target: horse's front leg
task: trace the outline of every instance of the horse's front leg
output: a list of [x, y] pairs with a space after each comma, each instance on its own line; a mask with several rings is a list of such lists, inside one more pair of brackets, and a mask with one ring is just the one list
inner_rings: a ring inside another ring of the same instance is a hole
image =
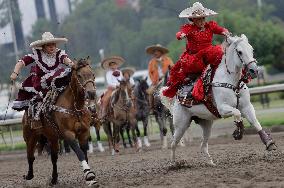
[[59, 144], [59, 139], [54, 137], [49, 139], [50, 140], [51, 154], [51, 159], [53, 167], [52, 175], [52, 179], [51, 180], [50, 185], [54, 185], [57, 184], [58, 180], [57, 163], [58, 158]]
[[138, 152], [142, 147], [142, 143], [140, 139], [140, 138], [137, 137], [136, 132], [136, 127], [137, 125], [138, 127], [137, 122], [135, 118], [135, 116], [130, 116], [129, 124], [133, 138], [136, 149]]
[[254, 126], [260, 137], [262, 141], [266, 146], [266, 148], [268, 151], [277, 149], [276, 148], [275, 143], [269, 134], [266, 133], [262, 128], [259, 122], [256, 117], [254, 108], [252, 104], [251, 103], [247, 103], [249, 104], [245, 106], [245, 107], [241, 109], [243, 117], [245, 117], [252, 126]]
[[27, 154], [27, 158], [29, 167], [27, 175], [25, 175], [23, 176], [25, 180], [29, 180], [33, 179], [34, 176], [33, 171], [33, 163], [35, 159], [34, 154], [36, 148], [37, 140], [38, 142], [38, 137], [35, 132], [33, 132], [30, 128], [30, 122], [27, 113], [27, 111], [26, 110], [22, 120], [23, 124], [23, 136], [26, 143], [27, 148], [26, 150]]
[[112, 154], [113, 155], [114, 155], [113, 142], [113, 136], [112, 132], [111, 123], [107, 121], [108, 122], [104, 122], [103, 125], [104, 132], [106, 133], [108, 141], [109, 148]]
[[97, 142], [98, 148], [100, 152], [104, 152], [105, 150], [101, 142], [100, 133], [100, 126], [95, 126], [96, 134], [97, 138]]
[[231, 106], [226, 103], [222, 103], [222, 104], [217, 105], [218, 110], [220, 115], [224, 118], [230, 117], [233, 116], [234, 118], [235, 125], [237, 126], [236, 130], [233, 132], [233, 136], [235, 139], [236, 140], [241, 140], [243, 136], [244, 131], [244, 127], [241, 116], [241, 112], [237, 109]]
[[[144, 117], [142, 121], [143, 122], [144, 134], [144, 143], [146, 147], [150, 147], [151, 145], [149, 141], [148, 134], [148, 117]], [[137, 129], [139, 130], [138, 127], [138, 123], [137, 125]], [[140, 135], [139, 136], [140, 138]]]
[[[27, 175], [24, 175], [24, 179], [26, 180], [30, 180], [33, 179], [34, 176], [33, 171], [33, 163], [35, 159], [34, 154], [36, 147], [37, 142], [37, 138], [35, 134], [36, 133], [29, 132], [32, 134], [26, 139], [25, 139], [27, 147], [27, 158], [29, 167]], [[25, 133], [24, 134], [25, 136]]]
[[86, 147], [86, 151], [82, 151], [82, 150], [79, 146], [75, 138], [75, 133], [71, 131], [66, 131], [62, 134], [64, 134], [64, 137], [77, 156], [80, 162], [83, 169], [84, 174], [86, 183], [89, 185], [93, 185], [97, 184], [97, 181], [95, 180], [96, 176], [94, 172], [92, 170], [91, 172], [90, 166], [89, 166], [87, 161], [88, 159], [86, 158], [87, 154], [88, 138], [89, 135], [87, 134], [82, 138], [81, 139], [79, 138], [80, 145], [84, 150], [84, 147]]
[[[121, 126], [120, 129], [120, 136], [121, 136], [124, 148], [127, 148], [127, 145], [125, 141], [124, 134], [125, 126]], [[129, 142], [129, 144], [130, 144], [130, 143]]]

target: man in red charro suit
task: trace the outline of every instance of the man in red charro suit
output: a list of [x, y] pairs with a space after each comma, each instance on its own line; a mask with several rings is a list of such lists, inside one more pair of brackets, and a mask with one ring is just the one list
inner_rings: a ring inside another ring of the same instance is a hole
[[[184, 10], [180, 13], [179, 17], [183, 18], [187, 18], [193, 23], [189, 23], [182, 26], [181, 27], [180, 31], [175, 34], [178, 40], [185, 38], [187, 39], [186, 49], [180, 57], [176, 64], [172, 68], [170, 72], [170, 77], [168, 83], [168, 88], [163, 91], [163, 95], [172, 98], [176, 95], [176, 93], [180, 86], [184, 84], [186, 78], [190, 77], [194, 77], [196, 78], [201, 75], [201, 74], [208, 64], [209, 64], [215, 67], [220, 63], [222, 58], [223, 52], [221, 45], [213, 46], [212, 43], [213, 35], [215, 34], [227, 36], [229, 34], [228, 30], [224, 28], [219, 26], [215, 21], [206, 22], [206, 17], [217, 15], [217, 13], [209, 9], [203, 7], [202, 3], [196, 2], [193, 6]], [[195, 85], [193, 90], [192, 95], [195, 100], [200, 101], [204, 99], [203, 84], [200, 78]]]

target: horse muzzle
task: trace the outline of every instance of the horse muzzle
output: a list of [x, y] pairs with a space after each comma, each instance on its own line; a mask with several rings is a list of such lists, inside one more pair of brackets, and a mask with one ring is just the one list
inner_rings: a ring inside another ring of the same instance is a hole
[[257, 78], [258, 74], [258, 67], [256, 63], [257, 62], [252, 62], [254, 63], [250, 63], [248, 66], [246, 72], [247, 70], [247, 73], [252, 79]]

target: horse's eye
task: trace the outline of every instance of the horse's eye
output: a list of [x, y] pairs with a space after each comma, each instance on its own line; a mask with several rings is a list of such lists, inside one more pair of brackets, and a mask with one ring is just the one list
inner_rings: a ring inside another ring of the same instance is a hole
[[240, 55], [242, 55], [242, 51], [240, 51], [236, 52]]

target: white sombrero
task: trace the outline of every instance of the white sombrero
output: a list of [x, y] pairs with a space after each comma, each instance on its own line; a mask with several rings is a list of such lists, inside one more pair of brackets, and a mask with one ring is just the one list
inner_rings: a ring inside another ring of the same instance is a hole
[[134, 68], [128, 67], [126, 67], [122, 69], [121, 68], [122, 74], [128, 73], [130, 77], [134, 75], [132, 74], [134, 74], [136, 70]]
[[44, 44], [55, 43], [63, 43], [68, 41], [68, 39], [66, 38], [55, 38], [52, 33], [48, 32], [44, 32], [42, 35], [42, 39], [40, 40], [35, 41], [30, 44], [30, 47], [33, 48], [39, 48], [43, 46]]
[[105, 58], [101, 63], [101, 67], [106, 70], [107, 69], [109, 69], [110, 63], [115, 63], [120, 67], [125, 61], [122, 57], [116, 56], [110, 56], [112, 57]]
[[214, 11], [207, 8], [204, 8], [202, 4], [199, 2], [195, 2], [192, 7], [190, 7], [182, 11], [179, 15], [180, 18], [196, 18], [212, 16], [217, 15], [218, 13]]
[[156, 50], [160, 51], [164, 54], [168, 53], [170, 51], [168, 49], [159, 44], [155, 44], [157, 45], [148, 46], [146, 49], [146, 52], [149, 54], [153, 54]]

